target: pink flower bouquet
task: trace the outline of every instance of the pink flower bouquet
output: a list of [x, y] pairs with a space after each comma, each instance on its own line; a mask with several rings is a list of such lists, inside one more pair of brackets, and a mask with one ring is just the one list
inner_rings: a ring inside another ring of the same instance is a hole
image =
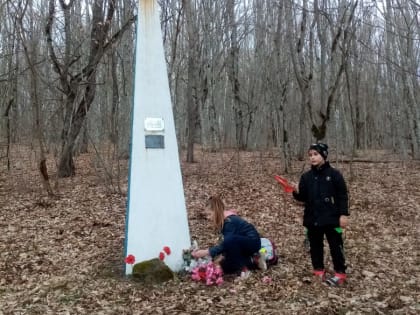
[[191, 276], [193, 280], [206, 283], [206, 285], [210, 286], [211, 285], [221, 285], [223, 282], [223, 272], [220, 266], [216, 265], [211, 261], [210, 262], [204, 263], [200, 265], [193, 268], [191, 272]]

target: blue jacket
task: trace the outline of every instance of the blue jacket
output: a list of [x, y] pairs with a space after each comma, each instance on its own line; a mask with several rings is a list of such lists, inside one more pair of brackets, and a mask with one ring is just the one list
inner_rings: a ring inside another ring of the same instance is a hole
[[348, 197], [347, 188], [343, 177], [339, 171], [330, 166], [329, 162], [325, 162], [321, 167], [313, 167], [308, 171], [302, 175], [299, 184], [299, 193], [293, 192], [293, 196], [297, 200], [305, 203], [303, 225], [307, 227], [316, 226], [322, 226], [331, 225], [337, 227], [339, 226], [339, 217], [342, 215], [349, 215], [348, 208]]
[[254, 226], [250, 223], [240, 217], [236, 215], [231, 215], [226, 217], [224, 221], [223, 227], [221, 232], [224, 239], [217, 245], [210, 248], [209, 251], [212, 258], [224, 252], [224, 240], [230, 236], [234, 235], [238, 235], [248, 237], [252, 243], [254, 241], [259, 244], [257, 250], [259, 250], [260, 242], [260, 236], [258, 232]]

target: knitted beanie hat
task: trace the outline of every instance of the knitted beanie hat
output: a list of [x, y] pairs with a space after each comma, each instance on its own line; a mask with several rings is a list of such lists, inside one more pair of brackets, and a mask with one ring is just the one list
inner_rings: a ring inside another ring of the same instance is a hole
[[328, 154], [328, 145], [323, 143], [313, 143], [315, 144], [311, 144], [308, 150], [314, 150], [318, 152], [326, 161]]

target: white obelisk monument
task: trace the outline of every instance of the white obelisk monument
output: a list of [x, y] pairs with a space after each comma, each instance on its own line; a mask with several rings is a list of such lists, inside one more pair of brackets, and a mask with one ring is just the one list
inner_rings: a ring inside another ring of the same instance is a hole
[[[125, 256], [134, 255], [136, 263], [158, 257], [164, 246], [168, 246], [172, 252], [165, 256], [164, 261], [172, 270], [177, 271], [182, 267], [182, 249], [190, 248], [190, 237], [176, 137], [163, 44], [159, 15], [159, 8], [156, 0], [139, 0], [139, 11], [137, 25], [137, 31], [134, 98], [130, 162], [125, 244]], [[132, 273], [131, 266], [127, 264], [125, 271], [127, 275]]]

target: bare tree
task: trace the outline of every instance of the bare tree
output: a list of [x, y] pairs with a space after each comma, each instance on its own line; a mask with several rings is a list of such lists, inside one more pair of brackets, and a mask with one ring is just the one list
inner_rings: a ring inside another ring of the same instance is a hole
[[84, 122], [87, 113], [94, 99], [96, 91], [96, 80], [98, 65], [106, 50], [110, 48], [121, 36], [134, 20], [134, 17], [130, 19], [124, 24], [122, 28], [110, 36], [109, 30], [114, 15], [116, 0], [94, 0], [92, 7], [92, 26], [90, 36], [90, 45], [86, 64], [75, 69], [74, 65], [80, 62], [81, 56], [72, 52], [72, 32], [71, 28], [78, 26], [72, 24], [70, 10], [74, 4], [74, 0], [72, 0], [67, 3], [63, 0], [59, 0], [60, 6], [64, 16], [64, 37], [65, 41], [64, 54], [60, 57], [57, 52], [57, 48], [54, 44], [54, 30], [53, 26], [56, 19], [56, 8], [54, 0], [49, 0], [49, 6], [48, 19], [45, 31], [49, 48], [50, 58], [55, 70], [59, 77], [60, 89], [65, 96], [65, 117], [64, 126], [62, 132], [62, 150], [59, 163], [58, 172], [59, 177], [67, 177], [75, 174], [75, 166], [73, 160], [73, 153], [75, 141]]
[[[315, 16], [311, 20], [309, 14], [308, 1], [304, 0], [301, 12], [302, 17], [296, 41], [292, 36], [289, 40], [294, 71], [302, 96], [302, 106], [308, 111], [311, 124], [311, 130], [313, 135], [316, 140], [320, 140], [326, 137], [327, 124], [330, 119], [331, 110], [336, 100], [336, 96], [348, 56], [348, 52], [340, 49], [346, 47], [350, 37], [350, 27], [358, 1], [350, 3], [344, 2], [340, 3], [337, 19], [335, 19], [326, 12], [322, 12], [322, 15], [327, 21], [331, 36], [327, 42], [325, 25], [320, 23], [321, 15], [321, 9], [318, 5], [318, 1], [314, 1]], [[315, 47], [314, 28], [317, 27], [317, 32], [321, 56], [320, 73], [320, 100], [315, 102], [313, 93], [314, 66], [314, 51]], [[291, 37], [295, 31], [293, 25], [293, 12], [289, 5], [289, 33]], [[309, 44], [308, 54], [305, 54], [305, 41], [308, 40]], [[327, 71], [329, 74], [328, 81], [326, 75]]]
[[198, 86], [197, 88], [198, 80], [198, 71], [197, 67], [198, 63], [199, 39], [198, 27], [196, 25], [196, 19], [192, 7], [192, 0], [183, 0], [183, 5], [185, 12], [186, 25], [188, 38], [188, 62], [186, 95], [187, 109], [187, 162], [194, 163], [194, 144], [197, 124], [199, 116], [198, 113]]
[[402, 99], [405, 106], [405, 111], [409, 129], [409, 134], [412, 154], [415, 159], [420, 159], [420, 95], [419, 88], [420, 88], [418, 71], [419, 67], [419, 56], [417, 52], [419, 48], [419, 31], [418, 10], [414, 6], [410, 7], [409, 3], [397, 0], [393, 6], [390, 5], [390, 0], [387, 0], [387, 11], [393, 11], [395, 24], [395, 31], [398, 32], [397, 45], [400, 58], [399, 64], [400, 66], [400, 73], [402, 84]]
[[241, 88], [239, 78], [239, 46], [238, 31], [235, 12], [235, 0], [227, 0], [226, 3], [225, 28], [226, 34], [229, 39], [229, 45], [227, 61], [227, 72], [233, 97], [234, 121], [235, 122], [236, 142], [238, 148], [242, 149], [246, 148], [246, 145], [244, 137], [245, 128], [244, 123], [244, 119], [243, 100], [241, 96]]
[[[50, 184], [48, 171], [46, 161], [46, 155], [45, 142], [43, 134], [43, 129], [39, 91], [39, 87], [38, 83], [39, 77], [38, 72], [35, 65], [38, 61], [31, 59], [39, 55], [38, 50], [38, 44], [39, 40], [36, 36], [40, 34], [33, 22], [34, 15], [32, 11], [33, 9], [32, 0], [27, 1], [23, 7], [18, 9], [19, 23], [20, 29], [19, 36], [24, 49], [24, 53], [30, 70], [30, 95], [34, 116], [34, 125], [33, 127], [34, 133], [39, 145], [40, 156], [39, 160], [38, 167], [42, 180], [45, 189], [50, 196], [54, 194]], [[28, 13], [30, 30], [26, 30], [23, 21], [24, 14], [29, 7], [30, 15]], [[26, 34], [30, 34], [28, 39]]]
[[[6, 124], [2, 124], [6, 129], [0, 128], [1, 133], [5, 132], [6, 142], [6, 148], [5, 157], [7, 161], [7, 169], [10, 170], [10, 157], [11, 145], [16, 139], [16, 128], [15, 124], [17, 115], [16, 108], [18, 93], [18, 75], [19, 67], [18, 58], [19, 42], [17, 37], [18, 27], [18, 22], [14, 14], [11, 14], [12, 2], [6, 1], [0, 5], [1, 20], [0, 25], [2, 25], [0, 29], [1, 33], [8, 36], [3, 36], [9, 40], [2, 41], [3, 51], [5, 52], [4, 65], [4, 79], [0, 80], [0, 84], [2, 87], [2, 93], [1, 97], [2, 101], [2, 118], [4, 118]], [[3, 21], [9, 21], [9, 23], [2, 24]]]
[[[204, 149], [216, 150], [225, 146], [235, 146], [239, 149], [261, 149], [278, 147], [286, 164], [294, 154], [302, 158], [310, 139], [332, 141], [340, 148], [366, 149], [373, 148], [389, 149], [419, 158], [419, 44], [418, 5], [415, 1], [387, 0], [384, 7], [377, 2], [334, 0], [295, 1], [245, 0], [204, 1], [200, 0], [159, 0], [163, 33], [177, 134], [181, 148], [187, 148], [187, 160], [194, 161], [194, 146], [199, 141]], [[0, 6], [0, 80], [1, 142], [34, 144], [30, 140], [39, 138], [31, 131], [38, 114], [38, 125], [43, 132], [45, 154], [53, 147], [58, 160], [58, 176], [69, 176], [75, 173], [73, 155], [86, 148], [87, 141], [96, 148], [111, 140], [120, 156], [128, 157], [135, 34], [133, 14], [137, 1], [109, 0], [54, 0], [26, 1], [1, 1]], [[45, 36], [36, 42], [29, 35], [29, 24], [17, 25], [19, 19], [33, 23], [33, 29], [45, 28]], [[19, 27], [24, 31], [26, 50], [16, 32]], [[28, 7], [23, 18], [14, 8]], [[57, 153], [57, 142], [62, 146]], [[44, 53], [47, 46], [49, 54]]]

